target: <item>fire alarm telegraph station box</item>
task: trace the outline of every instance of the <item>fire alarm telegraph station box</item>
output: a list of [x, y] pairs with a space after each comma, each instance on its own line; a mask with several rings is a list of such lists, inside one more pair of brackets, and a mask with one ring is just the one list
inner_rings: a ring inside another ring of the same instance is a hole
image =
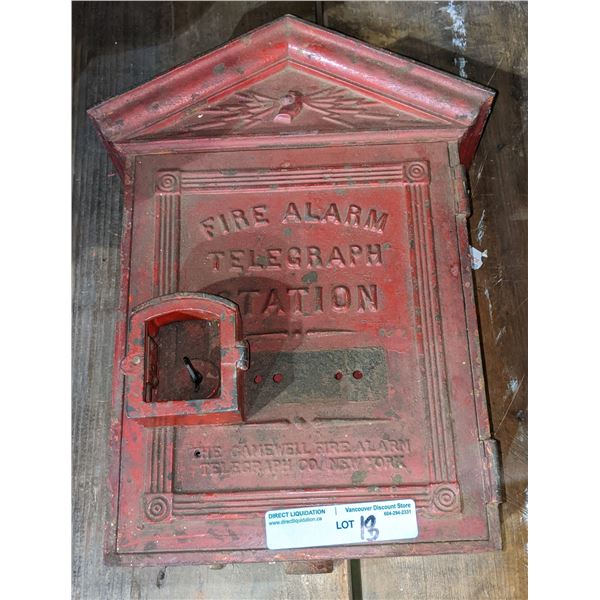
[[140, 565], [261, 561], [305, 561], [487, 550], [500, 546], [498, 507], [500, 496], [497, 446], [490, 436], [473, 293], [466, 220], [470, 213], [464, 173], [474, 154], [494, 97], [490, 90], [291, 17], [284, 17], [89, 111], [122, 178], [125, 190], [120, 316], [115, 348], [111, 486], [112, 512], [107, 535], [107, 554], [115, 563]]

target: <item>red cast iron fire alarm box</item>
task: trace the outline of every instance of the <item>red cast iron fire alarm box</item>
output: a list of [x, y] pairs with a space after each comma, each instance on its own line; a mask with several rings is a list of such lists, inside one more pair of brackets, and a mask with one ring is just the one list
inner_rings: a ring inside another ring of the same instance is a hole
[[[489, 430], [472, 283], [466, 222], [470, 208], [464, 179], [492, 104], [493, 91], [291, 17], [284, 17], [89, 111], [124, 182], [125, 195], [120, 317], [115, 345], [111, 488], [112, 512], [107, 538], [108, 555], [115, 563], [136, 565], [311, 560], [476, 551], [500, 547], [498, 452]], [[409, 518], [408, 534], [395, 532]]]

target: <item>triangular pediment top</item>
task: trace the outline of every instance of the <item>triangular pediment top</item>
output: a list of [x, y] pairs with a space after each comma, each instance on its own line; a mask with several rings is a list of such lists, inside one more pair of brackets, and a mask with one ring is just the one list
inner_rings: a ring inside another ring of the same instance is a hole
[[88, 111], [109, 146], [144, 139], [152, 140], [194, 136], [205, 137], [210, 130], [216, 136], [265, 134], [309, 131], [313, 132], [383, 130], [431, 127], [452, 127], [470, 132], [469, 146], [474, 148], [489, 112], [494, 94], [491, 90], [395, 54], [375, 48], [359, 41], [287, 15], [236, 39], [209, 53], [173, 69], [130, 91], [105, 102]]
[[185, 109], [158, 121], [134, 134], [131, 139], [141, 140], [240, 135], [272, 135], [302, 133], [320, 133], [362, 131], [380, 131], [449, 126], [454, 124], [421, 110], [382, 98], [368, 91], [331, 78], [320, 77], [318, 73], [308, 73], [287, 60], [269, 73], [245, 82], [210, 99], [198, 102]]

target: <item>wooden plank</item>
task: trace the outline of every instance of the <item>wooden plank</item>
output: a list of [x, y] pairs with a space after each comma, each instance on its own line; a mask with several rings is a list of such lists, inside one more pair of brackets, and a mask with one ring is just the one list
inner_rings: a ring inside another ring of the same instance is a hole
[[285, 575], [283, 564], [238, 564], [228, 565], [220, 570], [214, 570], [206, 566], [190, 567], [138, 568], [133, 570], [129, 597], [136, 600], [187, 599], [231, 600], [235, 598], [261, 599], [280, 598], [295, 600], [319, 598], [344, 600], [352, 597], [349, 582], [349, 574], [348, 561], [341, 561], [331, 574], [307, 575]]
[[526, 79], [527, 73], [527, 4], [510, 2], [386, 3], [349, 2], [345, 3], [325, 3], [324, 24], [331, 28], [495, 88], [499, 93], [492, 115], [470, 173], [474, 213], [470, 220], [471, 243], [478, 248], [488, 250], [489, 258], [475, 276], [482, 341], [493, 429], [501, 447], [507, 500], [501, 509], [504, 548], [502, 552], [468, 555], [417, 557], [361, 561], [361, 597], [430, 600], [453, 599], [522, 599], [527, 597], [527, 426], [526, 403], [527, 381], [527, 199], [527, 137]]
[[73, 598], [155, 598], [349, 598], [350, 578], [348, 563], [342, 561], [331, 574], [311, 576], [297, 575], [285, 576], [283, 564], [231, 565], [221, 570], [212, 570], [207, 567], [134, 568], [108, 567], [103, 564], [103, 534], [107, 513], [108, 434], [113, 343], [118, 296], [118, 278], [122, 199], [120, 182], [85, 113], [86, 109], [118, 93], [125, 91], [178, 64], [189, 60], [230, 39], [288, 12], [292, 12], [308, 20], [314, 20], [314, 4], [306, 2], [227, 2], [223, 3], [171, 2], [78, 2], [73, 4], [73, 371], [72, 433], [73, 513], [72, 565]]

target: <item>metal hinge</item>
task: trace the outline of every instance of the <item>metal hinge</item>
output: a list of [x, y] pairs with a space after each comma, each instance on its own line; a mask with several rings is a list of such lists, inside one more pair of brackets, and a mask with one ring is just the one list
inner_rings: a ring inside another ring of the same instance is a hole
[[456, 194], [455, 195], [455, 209], [457, 215], [464, 215], [466, 219], [471, 215], [471, 206], [470, 195], [467, 182], [467, 176], [466, 171], [463, 165], [460, 164], [453, 167], [451, 167], [454, 180]]
[[481, 442], [484, 471], [484, 483], [485, 487], [486, 503], [499, 504], [504, 501], [500, 464], [500, 459], [499, 444], [495, 439], [489, 438]]

